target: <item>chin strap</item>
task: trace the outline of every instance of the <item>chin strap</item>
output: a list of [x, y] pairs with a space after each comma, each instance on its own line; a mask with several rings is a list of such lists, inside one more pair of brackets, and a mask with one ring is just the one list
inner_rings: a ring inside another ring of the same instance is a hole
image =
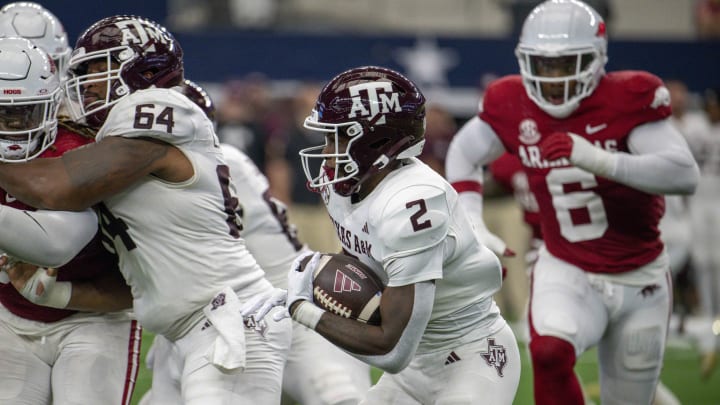
[[[397, 160], [397, 155], [410, 144], [414, 137], [404, 136], [401, 140], [395, 143], [387, 152], [376, 159], [367, 172], [360, 177], [351, 179], [356, 181], [349, 190], [348, 194], [340, 194], [342, 195], [349, 196], [360, 191], [361, 185], [371, 177], [387, 167]], [[395, 156], [392, 158], [388, 157], [390, 156]]]

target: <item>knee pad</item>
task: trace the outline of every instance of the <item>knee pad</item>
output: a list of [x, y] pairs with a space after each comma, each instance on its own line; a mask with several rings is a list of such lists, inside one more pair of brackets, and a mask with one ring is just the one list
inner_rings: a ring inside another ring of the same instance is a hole
[[648, 369], [652, 370], [659, 369], [662, 363], [664, 348], [664, 337], [662, 328], [658, 326], [652, 326], [647, 328], [630, 331], [624, 340], [624, 352], [622, 357], [623, 361], [623, 365], [627, 370], [636, 371], [644, 370]]
[[533, 336], [529, 345], [534, 371], [544, 370], [545, 371], [559, 368], [572, 370], [576, 361], [575, 349], [569, 342], [553, 336]]

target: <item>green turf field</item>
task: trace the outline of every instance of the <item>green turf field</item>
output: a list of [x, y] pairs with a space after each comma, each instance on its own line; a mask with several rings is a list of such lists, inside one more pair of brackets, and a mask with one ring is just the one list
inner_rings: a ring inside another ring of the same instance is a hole
[[[720, 369], [715, 371], [710, 380], [702, 382], [699, 375], [699, 355], [693, 349], [683, 348], [669, 348], [666, 353], [664, 370], [662, 374], [662, 380], [676, 395], [683, 405], [720, 405]], [[591, 395], [598, 390], [597, 384], [598, 376], [595, 358], [595, 352], [589, 352], [579, 359], [576, 369], [580, 375], [586, 389]], [[523, 351], [523, 366], [520, 385], [514, 405], [529, 405], [533, 404], [532, 397], [531, 372], [527, 357]], [[145, 354], [151, 343], [152, 335], [144, 334], [142, 345], [142, 366], [139, 374], [135, 393], [131, 404], [136, 404], [150, 385], [151, 381], [150, 373], [144, 366]], [[599, 405], [599, 398], [595, 395], [594, 400]], [[376, 379], [379, 375], [379, 371], [373, 375]]]

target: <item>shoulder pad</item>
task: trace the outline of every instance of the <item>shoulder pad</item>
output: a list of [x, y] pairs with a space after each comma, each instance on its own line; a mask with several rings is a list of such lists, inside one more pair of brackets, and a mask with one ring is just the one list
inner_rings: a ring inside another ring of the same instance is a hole
[[207, 134], [207, 131], [199, 130], [203, 126], [212, 124], [198, 107], [183, 95], [170, 89], [160, 88], [152, 88], [137, 91], [125, 97], [112, 107], [104, 124], [100, 129], [97, 135], [98, 140], [108, 136], [120, 136], [128, 138], [141, 137], [155, 138], [174, 145], [178, 145], [198, 140], [197, 135]]
[[508, 109], [513, 111], [517, 108], [515, 103], [509, 103], [508, 100], [515, 100], [519, 97], [527, 97], [525, 89], [520, 75], [509, 75], [493, 81], [487, 88], [484, 94], [480, 110], [480, 117], [484, 119], [487, 115], [494, 116], [502, 114]]
[[386, 257], [396, 253], [421, 251], [436, 245], [444, 240], [448, 232], [449, 224], [450, 210], [444, 190], [438, 187], [430, 185], [413, 185], [400, 191], [389, 199], [383, 199], [384, 207], [380, 207], [380, 215], [373, 215], [373, 211], [378, 212], [371, 208], [370, 214], [379, 233], [378, 238], [382, 243], [383, 249], [387, 249], [381, 256]]
[[656, 76], [648, 72], [642, 71], [621, 71], [617, 72], [611, 73], [608, 75], [613, 78], [621, 87], [632, 93], [644, 93], [653, 92], [658, 87], [663, 85], [662, 80]]
[[617, 100], [624, 100], [621, 104], [623, 111], [630, 112], [639, 112], [644, 117], [643, 121], [649, 121], [661, 119], [669, 116], [671, 112], [669, 91], [664, 85], [660, 78], [650, 73], [643, 71], [622, 71], [610, 73], [606, 76], [612, 89], [610, 95], [611, 98]]

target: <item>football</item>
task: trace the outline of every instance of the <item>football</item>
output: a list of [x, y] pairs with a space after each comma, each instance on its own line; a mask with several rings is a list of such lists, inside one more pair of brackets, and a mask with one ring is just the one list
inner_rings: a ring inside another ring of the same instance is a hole
[[[314, 304], [325, 310], [347, 318], [374, 325], [380, 325], [380, 301], [384, 287], [380, 279], [373, 271], [360, 261], [348, 255], [326, 253], [321, 255], [319, 263], [313, 274], [313, 292]], [[302, 263], [303, 269], [311, 257], [307, 257]]]

